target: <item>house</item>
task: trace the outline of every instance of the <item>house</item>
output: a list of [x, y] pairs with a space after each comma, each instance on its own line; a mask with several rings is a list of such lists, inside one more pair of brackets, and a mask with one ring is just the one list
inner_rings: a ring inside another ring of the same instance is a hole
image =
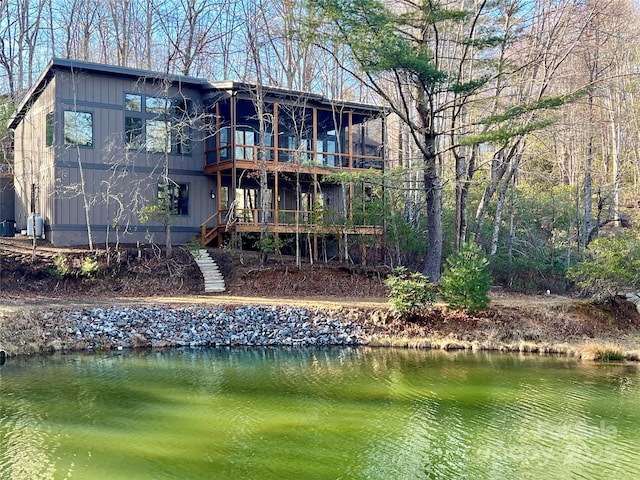
[[[15, 195], [13, 187], [13, 143], [10, 134], [4, 128], [0, 130], [0, 222], [8, 221], [13, 223], [14, 213], [14, 201]], [[10, 100], [8, 96], [4, 95], [0, 95], [0, 118], [7, 118], [10, 110]], [[2, 230], [0, 225], [0, 235], [2, 235]]]
[[173, 243], [186, 243], [195, 238], [206, 244], [222, 245], [228, 242], [255, 243], [261, 232], [286, 247], [296, 238], [305, 252], [317, 258], [321, 248], [337, 251], [339, 242], [351, 235], [379, 238], [383, 219], [366, 211], [380, 182], [370, 182], [384, 170], [386, 116], [383, 108], [360, 103], [331, 101], [320, 95], [236, 82], [210, 82], [205, 79], [62, 59], [53, 59], [17, 109], [8, 126], [14, 130], [15, 219], [18, 229], [25, 229], [33, 216], [42, 218], [45, 237], [56, 246], [87, 244], [90, 234], [94, 243], [162, 243], [169, 223]]

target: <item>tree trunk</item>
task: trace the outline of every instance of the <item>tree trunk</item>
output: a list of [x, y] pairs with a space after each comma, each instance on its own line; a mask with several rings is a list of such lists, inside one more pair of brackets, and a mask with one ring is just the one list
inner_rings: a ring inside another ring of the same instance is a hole
[[504, 181], [499, 191], [493, 227], [493, 231], [490, 251], [490, 255], [493, 256], [497, 253], [497, 249], [504, 205], [509, 187], [515, 176], [519, 168], [519, 164], [522, 156], [518, 154], [512, 163], [504, 179]]
[[165, 240], [166, 258], [171, 258], [172, 256], [172, 249], [171, 228], [171, 224], [166, 222], [165, 227]]
[[593, 227], [593, 213], [592, 190], [592, 167], [593, 145], [593, 137], [590, 133], [585, 158], [585, 168], [583, 194], [584, 212], [584, 219], [582, 245], [583, 248], [587, 248], [591, 239]]
[[[442, 217], [441, 182], [437, 167], [437, 156], [434, 154], [425, 156], [425, 168], [424, 177], [427, 211], [428, 216], [427, 223], [428, 248], [423, 272], [428, 279], [432, 282], [438, 282], [440, 279], [440, 275], [443, 237], [442, 239]], [[429, 141], [435, 144], [435, 136], [430, 136]], [[435, 152], [434, 148], [431, 152]]]
[[468, 215], [467, 210], [469, 189], [471, 180], [475, 170], [475, 164], [478, 147], [475, 143], [472, 148], [471, 156], [467, 162], [463, 149], [456, 157], [456, 240], [455, 247], [459, 252], [466, 239], [468, 224]]

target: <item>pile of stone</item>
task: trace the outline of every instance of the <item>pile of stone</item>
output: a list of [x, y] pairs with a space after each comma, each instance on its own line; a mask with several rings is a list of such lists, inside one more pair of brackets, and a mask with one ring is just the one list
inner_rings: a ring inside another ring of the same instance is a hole
[[99, 349], [147, 347], [190, 346], [353, 346], [360, 345], [367, 336], [362, 326], [348, 321], [342, 321], [330, 313], [322, 311], [312, 311], [305, 308], [244, 306], [231, 309], [191, 307], [187, 308], [152, 307], [126, 308], [97, 308], [70, 313], [54, 322], [45, 320], [45, 334], [54, 348], [71, 349], [76, 348]]

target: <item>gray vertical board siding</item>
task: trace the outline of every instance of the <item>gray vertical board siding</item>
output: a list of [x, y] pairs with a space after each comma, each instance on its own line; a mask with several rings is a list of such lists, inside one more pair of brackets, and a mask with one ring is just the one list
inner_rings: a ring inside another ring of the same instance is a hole
[[[86, 230], [70, 229], [59, 228], [50, 232], [50, 240], [55, 246], [88, 245], [88, 236]], [[163, 246], [165, 238], [163, 230], [157, 229], [147, 232], [147, 230], [140, 229], [138, 230], [132, 230], [126, 233], [120, 232], [120, 244], [134, 244], [139, 241], [142, 246], [150, 243], [148, 232], [151, 235], [155, 244]], [[173, 245], [184, 245], [193, 239], [197, 232], [193, 231], [174, 230], [172, 232], [172, 241]], [[94, 245], [102, 247], [106, 239], [106, 230], [93, 225], [92, 236]], [[112, 229], [109, 234], [110, 243], [113, 245], [116, 241], [116, 234]]]
[[15, 144], [14, 158], [16, 167], [16, 174], [14, 178], [14, 183], [16, 187], [16, 221], [20, 230], [26, 228], [27, 222], [31, 207], [31, 190], [34, 183], [38, 186], [36, 209], [44, 218], [52, 215], [51, 206], [49, 200], [52, 194], [51, 186], [52, 184], [54, 151], [53, 147], [46, 147], [46, 114], [54, 110], [55, 100], [55, 83], [51, 81], [33, 104], [16, 129], [14, 134]]
[[[120, 195], [124, 203], [131, 206], [134, 211], [128, 212], [128, 218], [123, 220], [134, 226], [146, 227], [139, 224], [137, 217], [140, 208], [156, 196], [158, 178], [163, 170], [165, 159], [164, 153], [128, 152], [124, 149], [123, 135], [125, 111], [124, 106], [124, 94], [130, 92], [163, 97], [162, 87], [154, 83], [124, 78], [82, 73], [73, 76], [73, 83], [68, 72], [59, 72], [62, 87], [57, 91], [61, 112], [68, 109], [91, 112], [93, 116], [93, 148], [61, 147], [57, 161], [65, 167], [59, 167], [59, 176], [67, 187], [79, 184], [78, 157], [84, 166], [85, 186], [88, 195], [93, 201], [90, 214], [92, 224], [105, 226], [113, 221], [115, 206], [109, 210], [101, 192], [106, 189], [105, 182], [112, 182], [113, 195]], [[189, 217], [176, 217], [174, 224], [187, 227], [197, 226], [212, 213], [206, 201], [210, 191], [216, 186], [199, 172], [196, 176], [170, 175], [175, 182], [190, 184]], [[68, 193], [56, 203], [62, 208], [55, 220], [61, 225], [80, 225], [85, 224], [82, 197], [78, 196], [72, 198]], [[192, 146], [192, 153], [188, 155], [177, 155], [173, 151], [167, 158], [170, 169], [201, 171], [203, 148], [195, 137]], [[108, 167], [115, 165], [127, 165], [127, 175], [114, 182], [108, 177], [112, 174]], [[184, 89], [182, 94], [187, 95], [197, 105], [201, 96], [196, 90]], [[132, 201], [133, 191], [142, 197], [137, 203]], [[169, 95], [177, 94], [178, 88], [170, 88]], [[200, 128], [196, 127], [192, 131], [197, 134]]]
[[[126, 175], [116, 180], [110, 180], [111, 170], [91, 168], [84, 168], [86, 195], [91, 200], [90, 219], [91, 224], [104, 226], [113, 224], [117, 206], [112, 200], [108, 206], [103, 195], [106, 188], [105, 183], [111, 181], [112, 185], [113, 195], [118, 195], [127, 210], [120, 219], [120, 224], [143, 228], [162, 225], [158, 219], [142, 225], [138, 220], [139, 211], [156, 196], [159, 177], [145, 172], [127, 171]], [[173, 225], [179, 227], [199, 227], [201, 223], [213, 213], [214, 203], [210, 196], [210, 191], [215, 189], [215, 182], [202, 174], [196, 175], [171, 175], [172, 181], [189, 184], [189, 215], [173, 217]], [[58, 213], [55, 224], [64, 225], [85, 225], [84, 204], [82, 195], [78, 195], [73, 187], [79, 185], [80, 180], [79, 169], [74, 166], [58, 167], [59, 176], [63, 179], [58, 200]]]

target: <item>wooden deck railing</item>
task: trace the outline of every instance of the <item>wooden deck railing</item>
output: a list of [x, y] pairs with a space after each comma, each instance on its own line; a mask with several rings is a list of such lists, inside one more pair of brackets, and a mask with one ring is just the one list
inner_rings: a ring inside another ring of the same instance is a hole
[[382, 230], [382, 221], [365, 223], [361, 222], [343, 224], [344, 217], [338, 213], [319, 215], [315, 212], [292, 210], [268, 210], [265, 223], [262, 222], [263, 212], [259, 209], [237, 209], [232, 216], [232, 218], [228, 218], [228, 211], [220, 211], [210, 216], [201, 226], [200, 241], [205, 244], [212, 242], [216, 237], [227, 230], [232, 224], [238, 232], [258, 232], [265, 225], [271, 233], [293, 233], [297, 231], [301, 233], [340, 233], [345, 232], [353, 234], [379, 234]]

